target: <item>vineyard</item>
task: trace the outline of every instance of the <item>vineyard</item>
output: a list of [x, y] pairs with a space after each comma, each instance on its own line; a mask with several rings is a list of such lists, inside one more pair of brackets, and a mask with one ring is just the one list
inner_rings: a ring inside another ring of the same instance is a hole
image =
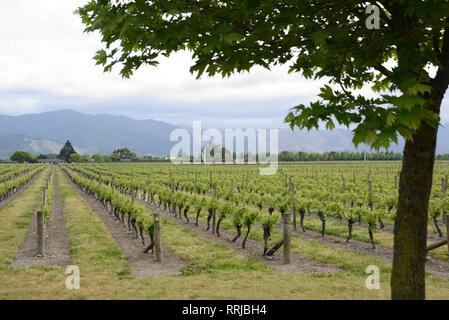
[[[0, 232], [2, 254], [0, 280], [7, 284], [0, 292], [1, 297], [55, 297], [54, 291], [63, 297], [82, 298], [187, 298], [204, 297], [227, 298], [387, 298], [393, 246], [393, 230], [398, 194], [400, 162], [317, 162], [309, 163], [281, 164], [277, 173], [271, 176], [260, 175], [258, 165], [90, 164], [36, 165], [7, 165], [0, 167], [0, 222], [4, 227]], [[436, 162], [428, 219], [428, 259], [426, 266], [429, 297], [446, 298], [449, 287], [449, 258], [447, 242], [447, 214], [449, 210], [449, 194], [446, 189], [449, 166], [446, 162]], [[70, 264], [79, 265], [82, 282], [80, 292], [65, 290], [63, 268]], [[381, 290], [369, 290], [365, 287], [366, 267], [376, 265], [381, 271]], [[35, 280], [38, 285], [26, 291], [20, 285]], [[217, 291], [203, 285], [211, 281], [223, 289]], [[36, 256], [37, 246], [42, 254]], [[106, 281], [107, 276], [117, 280]]]
[[[142, 227], [151, 232], [148, 216], [143, 207], [132, 202], [132, 198], [146, 199], [145, 201], [171, 213], [188, 224], [192, 218], [196, 226], [202, 213], [207, 211], [207, 231], [212, 227], [212, 232], [219, 236], [220, 225], [227, 220], [233, 225], [237, 234], [235, 241], [242, 235], [242, 228], [246, 230], [242, 243], [243, 248], [253, 226], [257, 221], [263, 230], [265, 243], [264, 256], [268, 250], [268, 239], [276, 223], [283, 221], [285, 212], [293, 212], [293, 229], [319, 231], [321, 235], [332, 234], [344, 237], [348, 243], [353, 237], [353, 232], [357, 239], [370, 242], [374, 249], [377, 242], [373, 234], [378, 230], [391, 230], [395, 217], [399, 169], [398, 165], [377, 164], [368, 167], [364, 165], [344, 165], [329, 164], [317, 166], [284, 166], [275, 177], [258, 175], [258, 167], [237, 167], [232, 169], [225, 167], [184, 167], [182, 171], [177, 167], [162, 165], [149, 167], [144, 165], [117, 166], [111, 165], [73, 165], [63, 168], [73, 180], [101, 200], [105, 206], [112, 205], [116, 219], [125, 224], [124, 216], [128, 215], [128, 225], [132, 225], [137, 234], [136, 221], [142, 233]], [[446, 197], [448, 167], [441, 165], [436, 168], [429, 212], [429, 238], [443, 237], [445, 216], [449, 208], [449, 193]], [[366, 225], [365, 234], [362, 229], [362, 224]], [[380, 236], [384, 243], [388, 237]], [[343, 229], [345, 223], [347, 227], [346, 233]], [[330, 228], [325, 228], [331, 222]], [[358, 226], [354, 232], [354, 225]]]

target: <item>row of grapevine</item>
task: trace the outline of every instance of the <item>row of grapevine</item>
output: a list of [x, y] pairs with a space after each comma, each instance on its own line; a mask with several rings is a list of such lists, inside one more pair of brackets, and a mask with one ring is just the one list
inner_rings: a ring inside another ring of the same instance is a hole
[[[280, 174], [275, 177], [265, 178], [254, 173], [252, 169], [227, 166], [216, 166], [214, 172], [206, 166], [187, 167], [183, 170], [179, 170], [174, 166], [158, 166], [130, 165], [125, 168], [111, 165], [86, 166], [85, 170], [101, 176], [107, 181], [115, 177], [124, 191], [137, 190], [146, 180], [167, 186], [170, 184], [169, 172], [164, 168], [169, 168], [175, 181], [176, 188], [190, 192], [206, 195], [212, 193], [211, 185], [216, 185], [218, 197], [229, 199], [235, 185], [239, 198], [246, 203], [252, 203], [258, 206], [268, 206], [269, 211], [278, 210], [283, 211], [298, 207], [302, 222], [304, 218], [303, 211], [315, 214], [324, 221], [322, 230], [324, 234], [326, 218], [344, 219], [348, 224], [348, 239], [351, 239], [351, 230], [354, 220], [363, 221], [369, 225], [370, 238], [378, 223], [382, 229], [384, 218], [390, 223], [394, 222], [397, 196], [397, 175], [399, 168], [398, 164], [382, 163], [372, 169], [358, 165], [341, 170], [342, 165], [332, 165], [320, 167], [315, 169], [304, 166], [287, 166], [280, 170]], [[434, 187], [432, 191], [432, 204], [429, 218], [438, 227], [438, 220], [441, 214], [447, 211], [447, 195], [443, 194], [447, 184], [447, 166], [437, 164]], [[289, 199], [290, 190], [290, 184], [287, 178], [294, 181], [295, 195], [294, 199]], [[438, 178], [442, 179], [442, 191], [439, 190]], [[358, 178], [365, 175], [364, 179]], [[237, 178], [241, 175], [242, 179]]]
[[118, 192], [112, 187], [112, 188], [102, 183], [88, 179], [77, 174], [67, 166], [61, 167], [71, 180], [86, 193], [94, 198], [102, 204], [103, 206], [114, 218], [125, 226], [126, 220], [128, 221], [128, 229], [134, 231], [136, 238], [140, 236], [143, 245], [146, 245], [143, 232], [147, 232], [150, 238], [151, 242], [145, 250], [147, 252], [155, 247], [155, 221], [153, 216], [144, 206], [137, 203], [130, 198]]
[[17, 170], [15, 173], [16, 178], [2, 183], [0, 183], [0, 202], [4, 201], [15, 193], [20, 187], [29, 183], [37, 174], [43, 170], [45, 166], [34, 166], [30, 167], [27, 167], [27, 170], [23, 171], [23, 168]]
[[277, 213], [271, 213], [243, 202], [237, 197], [232, 201], [216, 196], [202, 195], [187, 192], [179, 187], [171, 186], [161, 183], [147, 183], [143, 181], [136, 182], [133, 175], [130, 182], [129, 177], [99, 175], [76, 165], [70, 165], [71, 169], [78, 172], [82, 176], [93, 181], [99, 181], [106, 185], [111, 185], [120, 192], [134, 197], [142, 193], [141, 197], [162, 208], [169, 211], [180, 219], [184, 218], [188, 222], [190, 221], [189, 214], [192, 213], [196, 215], [195, 224], [198, 225], [198, 219], [201, 212], [207, 212], [207, 230], [211, 230], [220, 237], [220, 225], [227, 218], [236, 229], [237, 235], [233, 240], [234, 242], [242, 236], [242, 228], [245, 228], [245, 232], [242, 242], [242, 247], [245, 248], [248, 237], [252, 227], [259, 221], [264, 231], [265, 245], [264, 254], [268, 253], [268, 240], [275, 224], [281, 220], [281, 215]]

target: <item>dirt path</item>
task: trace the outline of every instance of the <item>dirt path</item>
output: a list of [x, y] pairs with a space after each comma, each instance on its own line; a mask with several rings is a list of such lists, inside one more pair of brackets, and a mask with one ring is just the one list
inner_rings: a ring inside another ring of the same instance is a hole
[[51, 214], [51, 218], [45, 230], [44, 256], [39, 258], [35, 256], [37, 252], [37, 228], [36, 211], [31, 219], [28, 231], [24, 240], [12, 264], [12, 268], [26, 268], [32, 266], [44, 265], [63, 266], [67, 266], [72, 264], [72, 260], [70, 254], [70, 247], [63, 212], [62, 200], [57, 185], [55, 176], [54, 181], [54, 186], [55, 194], [52, 205]]
[[220, 237], [214, 234], [210, 231], [206, 231], [206, 224], [200, 221], [198, 226], [196, 226], [191, 218], [190, 223], [186, 223], [185, 219], [181, 220], [173, 215], [155, 205], [150, 204], [142, 200], [136, 200], [148, 207], [154, 212], [158, 212], [165, 217], [181, 226], [190, 230], [212, 242], [223, 245], [231, 249], [248, 258], [256, 259], [265, 264], [266, 264], [283, 273], [290, 273], [294, 272], [303, 273], [315, 273], [319, 272], [324, 273], [329, 273], [344, 272], [344, 270], [334, 266], [326, 264], [295, 254], [291, 254], [291, 263], [287, 265], [282, 264], [282, 249], [278, 250], [271, 259], [262, 256], [263, 250], [263, 244], [248, 238], [245, 249], [243, 249], [241, 244], [244, 236], [243, 236], [235, 242], [230, 242], [235, 236], [235, 234], [223, 229], [220, 230]]
[[[181, 258], [169, 248], [163, 245], [162, 249], [163, 257], [163, 263], [159, 263], [155, 261], [155, 257], [151, 252], [147, 253], [143, 253], [144, 247], [141, 239], [136, 239], [134, 233], [128, 231], [128, 226], [125, 227], [113, 218], [100, 202], [89, 196], [76, 186], [66, 174], [61, 172], [65, 176], [69, 183], [79, 196], [87, 202], [92, 209], [103, 222], [105, 224], [113, 238], [122, 251], [126, 258], [134, 276], [138, 277], [155, 276], [162, 275], [179, 274], [181, 269], [189, 265], [189, 263]], [[148, 246], [150, 242], [149, 236], [145, 235], [145, 240]]]
[[18, 189], [14, 194], [3, 201], [0, 202], [0, 209], [4, 208], [5, 207], [16, 198], [26, 190], [27, 190], [29, 186], [33, 184], [36, 179], [40, 176], [45, 169], [35, 175], [28, 183], [21, 186]]

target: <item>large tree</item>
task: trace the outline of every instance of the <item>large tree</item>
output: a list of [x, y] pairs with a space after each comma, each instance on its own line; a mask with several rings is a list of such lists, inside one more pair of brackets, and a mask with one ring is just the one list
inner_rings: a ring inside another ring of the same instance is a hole
[[[122, 77], [128, 77], [143, 64], [156, 65], [158, 56], [184, 50], [192, 52], [194, 61], [191, 71], [199, 77], [203, 74], [229, 76], [235, 72], [247, 71], [256, 64], [268, 68], [273, 65], [289, 63], [290, 71], [300, 73], [307, 78], [327, 78], [330, 84], [323, 87], [318, 99], [307, 105], [297, 105], [285, 119], [293, 127], [315, 129], [323, 122], [329, 130], [335, 127], [335, 123], [346, 125], [354, 131], [354, 144], [366, 143], [377, 149], [397, 141], [398, 134], [406, 139], [400, 183], [397, 216], [394, 228], [394, 255], [391, 282], [393, 299], [425, 299], [425, 255], [428, 200], [430, 194], [441, 103], [449, 82], [449, 5], [447, 1], [398, 0], [376, 1], [336, 0], [246, 0], [234, 1], [198, 0], [147, 0], [121, 1], [93, 0], [77, 11], [89, 32], [100, 31], [105, 48], [97, 52], [95, 60], [109, 72], [115, 64], [120, 66]], [[366, 13], [369, 5], [376, 5], [379, 10], [379, 19]], [[370, 88], [376, 93], [375, 97], [364, 96], [361, 87]], [[378, 22], [380, 28], [370, 28]]]
[[63, 147], [60, 151], [58, 158], [62, 160], [69, 161], [72, 154], [76, 154], [76, 152], [74, 148], [69, 140], [67, 140]]
[[137, 156], [135, 153], [131, 151], [127, 148], [122, 148], [115, 150], [113, 153], [113, 155], [117, 156], [122, 160], [133, 160], [137, 158]]
[[35, 155], [25, 151], [16, 151], [10, 158], [11, 161], [23, 163], [24, 162], [33, 163], [37, 162], [37, 158]]

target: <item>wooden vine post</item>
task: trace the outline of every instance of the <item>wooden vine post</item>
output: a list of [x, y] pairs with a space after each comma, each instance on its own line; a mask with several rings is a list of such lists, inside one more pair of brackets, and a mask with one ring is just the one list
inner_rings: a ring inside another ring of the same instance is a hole
[[[174, 180], [175, 179], [171, 178], [171, 197], [170, 212], [173, 214], [175, 214], [174, 207]], [[171, 176], [171, 173], [170, 174]]]
[[44, 188], [44, 197], [43, 202], [45, 207], [46, 206], [48, 199], [48, 184], [47, 187]]
[[210, 171], [210, 187], [212, 187], [212, 171]]
[[[216, 211], [214, 208], [213, 212], [212, 221], [212, 233], [215, 234], [216, 226]], [[216, 186], [215, 184], [212, 186], [213, 190], [213, 198], [215, 201], [216, 197]]]
[[38, 211], [37, 214], [37, 237], [38, 235], [37, 242], [37, 255], [39, 256], [43, 256], [44, 246], [44, 214], [42, 211]]
[[[112, 195], [114, 194], [114, 178], [112, 175], [111, 186], [110, 184]], [[113, 214], [114, 210], [114, 206], [112, 204], [112, 200], [110, 203], [110, 214]]]
[[294, 199], [295, 193], [294, 183], [292, 182], [290, 182], [291, 194], [291, 199], [293, 215], [293, 227], [295, 232], [297, 230], [296, 225], [296, 211]]
[[369, 196], [370, 202], [370, 206], [371, 210], [373, 210], [372, 199], [372, 183], [369, 179], [368, 182]]
[[448, 255], [449, 253], [449, 215], [446, 215], [445, 218], [446, 229], [446, 233], [448, 248]]
[[[447, 184], [446, 186], [445, 180], [442, 176], [441, 181], [441, 198], [444, 199], [446, 192]], [[443, 222], [447, 221], [446, 220], [446, 213], [443, 207], [442, 218], [443, 216]]]
[[154, 235], [155, 251], [156, 261], [161, 263], [163, 262], [162, 253], [161, 229], [161, 227], [160, 217], [159, 213], [153, 213], [154, 221]]
[[[44, 219], [45, 219], [43, 210], [42, 212], [40, 209], [37, 213], [37, 256], [43, 256], [44, 252], [44, 243], [45, 237], [44, 233], [45, 223]], [[48, 178], [46, 181], [46, 187], [44, 188], [43, 205], [45, 206], [47, 205], [48, 197]]]
[[291, 239], [290, 214], [291, 213], [287, 212], [284, 215], [284, 222], [283, 243], [283, 264], [290, 264]]

